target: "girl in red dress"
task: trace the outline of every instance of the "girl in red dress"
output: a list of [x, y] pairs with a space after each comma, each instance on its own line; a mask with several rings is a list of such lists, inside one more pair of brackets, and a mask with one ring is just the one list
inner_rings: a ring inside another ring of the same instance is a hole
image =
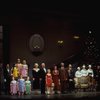
[[52, 90], [52, 86], [53, 80], [52, 79], [51, 70], [49, 69], [47, 70], [46, 79], [46, 84], [47, 94], [51, 94]]

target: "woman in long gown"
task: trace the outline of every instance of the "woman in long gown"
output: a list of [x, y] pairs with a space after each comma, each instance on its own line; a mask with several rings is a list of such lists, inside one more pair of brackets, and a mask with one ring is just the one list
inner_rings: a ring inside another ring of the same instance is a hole
[[22, 78], [26, 78], [28, 75], [28, 66], [25, 59], [24, 61], [23, 59], [23, 62], [21, 70], [21, 75], [24, 77]]
[[37, 95], [39, 88], [40, 90], [40, 71], [38, 63], [36, 63], [35, 62], [34, 67], [32, 70], [33, 82], [33, 89]]
[[60, 84], [59, 71], [57, 68], [57, 66], [55, 65], [53, 70], [52, 73], [52, 77], [54, 85], [54, 89], [55, 93], [58, 93], [60, 90]]

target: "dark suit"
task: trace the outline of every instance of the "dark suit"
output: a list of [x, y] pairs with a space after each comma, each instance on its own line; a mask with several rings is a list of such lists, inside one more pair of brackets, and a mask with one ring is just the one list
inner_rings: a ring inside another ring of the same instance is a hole
[[0, 96], [3, 89], [3, 85], [4, 79], [3, 69], [1, 65], [0, 66]]
[[71, 92], [75, 89], [74, 84], [74, 71], [72, 70], [68, 70], [68, 91]]
[[4, 74], [4, 78], [5, 82], [4, 80], [5, 84], [5, 94], [9, 94], [10, 92], [10, 87], [11, 75], [11, 70], [6, 68], [5, 67]]
[[40, 72], [41, 84], [41, 94], [45, 94], [45, 81], [46, 71], [42, 68], [41, 67]]

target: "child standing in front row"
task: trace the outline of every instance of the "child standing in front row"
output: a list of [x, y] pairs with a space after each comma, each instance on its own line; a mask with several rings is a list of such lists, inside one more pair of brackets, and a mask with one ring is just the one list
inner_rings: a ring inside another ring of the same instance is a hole
[[28, 76], [25, 82], [25, 93], [27, 94], [31, 94], [31, 84], [30, 77]]
[[46, 84], [47, 94], [52, 94], [52, 86], [53, 80], [52, 79], [51, 70], [49, 69], [47, 70], [46, 79]]
[[17, 94], [18, 88], [17, 89], [18, 84], [14, 77], [12, 77], [12, 81], [10, 83], [10, 91], [11, 95], [13, 95]]
[[22, 74], [18, 80], [18, 92], [19, 96], [22, 95], [24, 95], [25, 89], [25, 80], [22, 76]]

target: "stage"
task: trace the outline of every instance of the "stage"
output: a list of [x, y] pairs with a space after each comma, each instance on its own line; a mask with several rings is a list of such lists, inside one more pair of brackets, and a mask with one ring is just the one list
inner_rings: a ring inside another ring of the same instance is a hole
[[7, 95], [4, 94], [0, 95], [0, 100], [1, 98], [4, 99], [39, 99], [37, 100], [42, 99], [44, 99], [47, 100], [45, 99], [49, 100], [54, 99], [63, 100], [61, 99], [66, 100], [67, 99], [68, 100], [72, 99], [72, 100], [76, 99], [79, 100], [77, 99], [82, 100], [82, 99], [85, 100], [90, 100], [88, 99], [93, 100], [97, 100], [98, 99], [99, 100], [100, 98], [100, 92], [73, 92], [73, 93], [59, 94], [46, 95], [36, 94], [33, 93], [29, 95], [20, 96], [16, 95], [15, 96]]

